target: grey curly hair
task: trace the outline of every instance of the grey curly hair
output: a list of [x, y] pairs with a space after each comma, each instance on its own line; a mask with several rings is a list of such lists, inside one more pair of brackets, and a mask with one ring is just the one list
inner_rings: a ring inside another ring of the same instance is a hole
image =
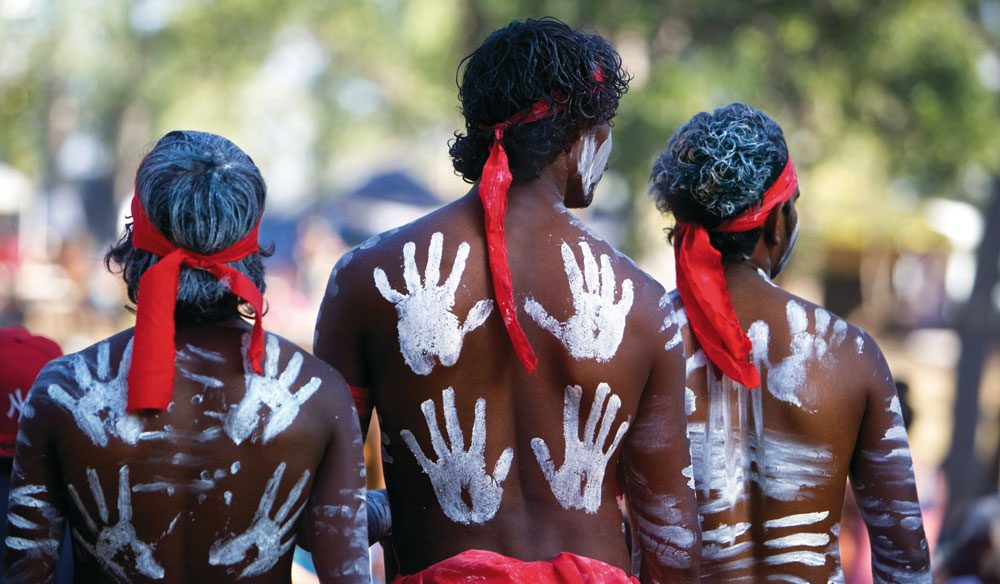
[[[711, 233], [712, 229], [762, 202], [763, 193], [779, 176], [788, 159], [788, 150], [781, 128], [763, 112], [745, 104], [734, 103], [709, 113], [698, 113], [677, 130], [654, 163], [651, 178], [651, 193], [660, 212], [671, 213], [680, 222], [700, 224], [709, 230], [712, 243], [726, 257], [744, 258], [750, 254], [760, 234], [760, 229], [731, 234]], [[674, 233], [670, 230], [669, 237], [672, 241]]]

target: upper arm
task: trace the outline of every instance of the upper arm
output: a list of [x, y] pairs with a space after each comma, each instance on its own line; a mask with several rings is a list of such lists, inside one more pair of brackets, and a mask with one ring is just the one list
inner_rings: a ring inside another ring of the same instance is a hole
[[[371, 389], [371, 382], [365, 364], [363, 346], [363, 334], [360, 317], [364, 310], [359, 309], [358, 289], [363, 283], [352, 251], [344, 255], [333, 269], [319, 310], [314, 337], [314, 354], [335, 368], [345, 379], [349, 385], [365, 392]], [[355, 401], [362, 430], [366, 432], [370, 421], [370, 400], [367, 396], [357, 395]]]
[[60, 477], [60, 468], [55, 449], [53, 430], [57, 425], [52, 418], [59, 414], [48, 396], [48, 386], [53, 378], [51, 364], [42, 371], [31, 390], [21, 415], [8, 501], [7, 527], [2, 582], [48, 582], [53, 578], [63, 536], [66, 517]]
[[369, 570], [365, 472], [360, 431], [353, 417], [349, 394], [343, 382], [333, 383], [333, 414], [331, 436], [314, 482], [306, 516], [306, 527], [317, 573], [323, 582], [347, 582], [368, 581]]
[[851, 466], [851, 482], [854, 494], [867, 527], [872, 549], [872, 569], [877, 581], [894, 581], [900, 572], [924, 574], [930, 583], [928, 548], [923, 530], [908, 441], [897, 393], [889, 368], [876, 344], [867, 339], [867, 350], [861, 355], [867, 362], [862, 370], [871, 377], [866, 381], [866, 406]]
[[641, 581], [646, 582], [674, 582], [697, 581], [701, 546], [696, 499], [692, 484], [692, 476], [685, 410], [685, 383], [683, 346], [669, 343], [676, 335], [677, 324], [668, 324], [656, 334], [656, 350], [651, 373], [639, 404], [636, 420], [626, 440], [623, 462], [629, 510], [641, 559]]

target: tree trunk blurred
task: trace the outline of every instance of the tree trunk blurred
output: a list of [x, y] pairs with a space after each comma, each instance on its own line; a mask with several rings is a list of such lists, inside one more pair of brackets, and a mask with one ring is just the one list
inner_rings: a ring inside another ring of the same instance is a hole
[[995, 477], [986, 477], [984, 472], [987, 462], [976, 457], [975, 439], [978, 422], [979, 398], [985, 365], [994, 342], [996, 314], [993, 292], [1000, 277], [1000, 176], [994, 176], [992, 194], [985, 213], [983, 233], [977, 254], [975, 279], [972, 292], [958, 322], [958, 332], [961, 343], [961, 352], [957, 368], [956, 392], [953, 413], [954, 424], [951, 445], [945, 464], [949, 493], [945, 538], [954, 533], [956, 516], [977, 497], [996, 490]]

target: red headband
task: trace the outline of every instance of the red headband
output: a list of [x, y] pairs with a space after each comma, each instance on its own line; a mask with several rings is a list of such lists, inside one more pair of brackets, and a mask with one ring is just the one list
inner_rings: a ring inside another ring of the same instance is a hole
[[263, 312], [263, 298], [259, 289], [243, 274], [225, 264], [237, 261], [259, 250], [258, 239], [259, 221], [249, 233], [229, 248], [210, 255], [203, 255], [175, 246], [151, 223], [140, 201], [136, 194], [131, 201], [132, 220], [132, 246], [161, 257], [142, 276], [139, 282], [132, 362], [128, 377], [128, 394], [127, 411], [150, 409], [163, 410], [169, 403], [173, 393], [175, 351], [174, 338], [175, 330], [174, 313], [181, 264], [207, 271], [228, 285], [231, 292], [251, 305], [254, 310], [254, 322], [248, 356], [257, 374], [262, 373], [263, 335], [261, 320]]
[[490, 148], [490, 154], [484, 165], [478, 191], [484, 208], [486, 237], [489, 265], [494, 291], [503, 321], [518, 359], [529, 374], [537, 367], [537, 358], [518, 320], [513, 296], [512, 279], [507, 258], [507, 248], [504, 226], [508, 191], [512, 178], [507, 155], [502, 143], [504, 131], [517, 124], [527, 124], [553, 115], [561, 109], [559, 105], [544, 99], [535, 102], [529, 110], [517, 113], [507, 120], [491, 127], [494, 133], [494, 141]]
[[[681, 238], [680, 243], [674, 245], [677, 275], [677, 286], [693, 333], [710, 361], [726, 375], [747, 388], [758, 388], [761, 384], [759, 371], [750, 360], [751, 342], [740, 326], [727, 289], [721, 254], [710, 242], [708, 231], [700, 225], [678, 222], [675, 236]], [[720, 225], [711, 231], [727, 233], [745, 231], [760, 227], [774, 208], [790, 199], [797, 190], [798, 185], [794, 165], [789, 159], [777, 180], [764, 194], [761, 206], [750, 209], [743, 214]]]

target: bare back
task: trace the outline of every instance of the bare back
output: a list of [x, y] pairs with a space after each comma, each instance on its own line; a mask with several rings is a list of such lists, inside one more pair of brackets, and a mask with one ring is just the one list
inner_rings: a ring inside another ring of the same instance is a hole
[[77, 582], [207, 582], [212, 581], [289, 582], [293, 546], [301, 532], [311, 541], [323, 581], [367, 582], [368, 568], [360, 437], [347, 390], [337, 372], [287, 341], [267, 334], [263, 375], [249, 371], [241, 345], [245, 340], [246, 326], [177, 325], [176, 380], [171, 404], [161, 413], [126, 414], [126, 379], [133, 347], [131, 330], [46, 365], [32, 390], [22, 420], [12, 486], [4, 582], [41, 582], [51, 567], [65, 519], [69, 521], [76, 558]]
[[703, 533], [703, 580], [726, 581], [743, 578], [755, 581], [814, 582], [843, 582], [839, 556], [839, 525], [846, 482], [850, 478], [873, 540], [873, 568], [877, 582], [930, 582], [926, 548], [915, 489], [908, 443], [891, 374], [876, 344], [866, 333], [832, 314], [773, 285], [765, 274], [745, 266], [727, 270], [728, 287], [740, 322], [753, 343], [753, 359], [761, 373], [763, 388], [749, 390], [724, 378], [711, 366], [687, 325], [679, 297], [672, 293], [686, 349], [689, 431]]
[[[665, 351], [664, 339], [677, 331], [661, 329], [670, 307], [660, 307], [663, 290], [657, 283], [576, 221], [562, 206], [517, 196], [512, 188], [506, 226], [517, 315], [538, 357], [538, 370], [528, 375], [516, 359], [495, 302], [488, 266], [480, 205], [474, 193], [408, 226], [361, 245], [334, 269], [317, 325], [316, 353], [343, 371], [349, 383], [368, 389], [383, 431], [383, 461], [393, 514], [393, 537], [402, 573], [412, 573], [468, 549], [490, 550], [524, 560], [547, 560], [564, 551], [591, 557], [628, 570], [630, 563], [616, 492], [642, 487], [646, 499], [668, 504], [652, 511], [650, 526], [670, 523], [675, 539], [647, 531], [650, 572], [683, 579], [696, 564], [697, 536], [693, 497], [682, 471], [689, 464], [684, 430], [681, 351]], [[659, 446], [676, 444], [667, 455], [651, 456], [636, 444], [653, 433]]]

